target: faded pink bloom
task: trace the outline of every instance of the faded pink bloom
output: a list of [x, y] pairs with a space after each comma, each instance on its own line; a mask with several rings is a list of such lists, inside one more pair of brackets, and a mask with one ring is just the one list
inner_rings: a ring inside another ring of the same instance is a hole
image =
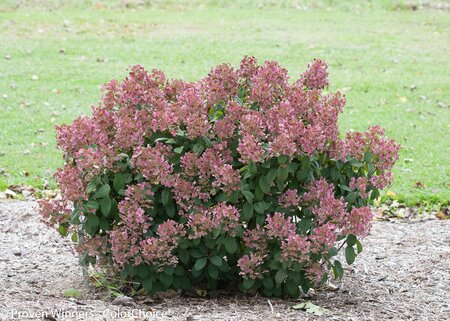
[[230, 164], [225, 164], [221, 166], [217, 166], [213, 167], [213, 175], [216, 180], [212, 184], [212, 186], [221, 188], [224, 192], [229, 193], [239, 189], [240, 177], [239, 171], [235, 170]]
[[308, 69], [302, 76], [304, 86], [310, 89], [322, 89], [328, 86], [328, 74], [327, 69], [328, 67], [326, 63], [319, 59], [315, 59], [310, 65], [309, 63]]
[[66, 224], [70, 218], [70, 213], [71, 215], [73, 209], [67, 201], [61, 200], [53, 199], [51, 200], [38, 200], [39, 206], [39, 213], [43, 218], [45, 223], [53, 228], [62, 224]]
[[309, 280], [315, 285], [320, 285], [322, 282], [323, 277], [328, 273], [328, 272], [324, 264], [318, 263], [312, 263], [306, 270], [306, 275]]
[[327, 223], [317, 227], [313, 229], [313, 234], [308, 237], [311, 243], [311, 251], [314, 253], [325, 253], [329, 251], [333, 247], [336, 242], [337, 236], [337, 226], [331, 223]]
[[244, 277], [247, 278], [254, 279], [261, 278], [264, 271], [263, 271], [261, 266], [264, 262], [264, 256], [253, 253], [249, 254], [251, 256], [245, 255], [239, 259], [237, 264], [241, 271], [239, 274]]
[[135, 149], [131, 162], [138, 172], [142, 173], [143, 176], [151, 182], [149, 183], [155, 184], [164, 183], [168, 177], [172, 172], [172, 167], [165, 158], [163, 154], [154, 147], [146, 146], [148, 147], [139, 147]]
[[244, 163], [257, 162], [262, 162], [265, 152], [260, 143], [253, 136], [249, 135], [245, 135], [240, 141], [237, 150], [241, 156], [240, 160]]
[[288, 237], [291, 233], [296, 233], [296, 225], [292, 222], [290, 217], [284, 219], [284, 214], [276, 212], [272, 215], [268, 215], [266, 219], [266, 223], [265, 228], [269, 237], [272, 237], [280, 239], [284, 239]]
[[315, 204], [310, 208], [315, 215], [319, 224], [323, 224], [324, 222], [331, 221], [339, 224], [345, 217], [346, 213], [346, 204], [343, 198], [336, 199], [334, 195], [334, 185], [322, 178], [311, 183], [308, 188], [310, 190], [302, 196], [303, 201]]
[[352, 177], [349, 184], [349, 188], [352, 190], [357, 190], [362, 198], [365, 199], [368, 197], [368, 193], [366, 192], [368, 181], [369, 180], [365, 177], [359, 177], [356, 179], [353, 177]]
[[281, 98], [288, 85], [288, 77], [287, 70], [283, 68], [275, 61], [267, 61], [259, 68], [251, 79], [251, 88], [250, 99], [258, 103], [261, 110], [269, 109], [272, 104]]
[[82, 173], [75, 167], [67, 163], [62, 169], [58, 169], [55, 175], [56, 180], [59, 188], [60, 188], [63, 195], [64, 199], [74, 202], [87, 199], [87, 195], [85, 191], [85, 185], [82, 179]]
[[300, 197], [298, 196], [297, 191], [292, 189], [288, 189], [279, 197], [278, 202], [282, 208], [298, 207], [300, 201]]
[[265, 230], [258, 225], [256, 228], [252, 229], [247, 229], [244, 231], [243, 238], [244, 241], [246, 246], [250, 249], [254, 250], [259, 253], [261, 253], [265, 252], [267, 246], [267, 242], [269, 238]]
[[297, 234], [293, 233], [288, 236], [287, 240], [282, 241], [281, 247], [282, 251], [281, 257], [283, 261], [296, 261], [300, 263], [307, 261], [309, 258], [310, 243], [308, 241], [306, 236], [301, 236]]
[[372, 225], [371, 223], [373, 218], [373, 213], [370, 207], [365, 206], [358, 208], [353, 208], [349, 214], [347, 215], [344, 227], [343, 234], [352, 234], [358, 236], [364, 237], [368, 235]]

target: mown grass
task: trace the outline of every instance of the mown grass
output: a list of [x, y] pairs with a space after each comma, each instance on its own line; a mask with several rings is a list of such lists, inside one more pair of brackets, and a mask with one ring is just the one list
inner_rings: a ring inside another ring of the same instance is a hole
[[10, 5], [0, 15], [0, 165], [7, 172], [0, 175], [0, 190], [18, 182], [41, 187], [63, 160], [54, 143], [54, 125], [69, 122], [82, 113], [86, 114], [99, 98], [99, 86], [113, 78], [123, 79], [128, 65], [140, 64], [149, 69], [156, 68], [164, 70], [169, 77], [195, 80], [206, 75], [211, 66], [223, 62], [237, 64], [244, 54], [255, 55], [259, 60], [277, 59], [288, 69], [294, 79], [315, 56], [325, 59], [330, 65], [331, 90], [341, 89], [346, 93], [348, 102], [341, 120], [341, 130], [364, 130], [368, 125], [379, 124], [387, 129], [387, 133], [402, 144], [401, 157], [394, 170], [395, 182], [390, 189], [397, 198], [408, 203], [427, 202], [447, 203], [450, 198], [450, 122], [450, 63], [448, 57], [450, 50], [450, 12], [435, 10], [388, 10], [382, 6], [352, 9], [347, 7], [324, 7], [309, 10], [297, 9], [291, 6], [229, 7], [216, 4], [197, 10], [192, 7], [144, 8], [126, 9], [122, 6], [98, 6], [86, 1], [82, 7], [65, 7], [53, 11], [28, 9], [12, 10]]

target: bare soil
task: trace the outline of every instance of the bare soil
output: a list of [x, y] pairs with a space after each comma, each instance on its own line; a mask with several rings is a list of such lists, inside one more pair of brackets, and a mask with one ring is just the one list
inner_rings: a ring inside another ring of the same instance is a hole
[[[329, 286], [312, 292], [298, 300], [283, 300], [258, 297], [220, 297], [212, 299], [190, 298], [175, 296], [152, 298], [123, 298], [115, 299], [105, 291], [99, 292], [89, 287], [83, 277], [75, 255], [68, 240], [63, 240], [57, 233], [40, 222], [36, 203], [32, 201], [0, 201], [0, 320], [181, 320], [185, 321], [206, 320], [450, 320], [450, 220], [401, 221], [375, 222], [370, 236], [364, 240], [364, 250], [351, 267], [347, 267], [343, 281], [334, 288]], [[326, 314], [321, 316], [290, 308], [295, 304], [308, 301], [327, 310]], [[81, 291], [81, 297], [65, 297], [63, 292], [71, 288]]]

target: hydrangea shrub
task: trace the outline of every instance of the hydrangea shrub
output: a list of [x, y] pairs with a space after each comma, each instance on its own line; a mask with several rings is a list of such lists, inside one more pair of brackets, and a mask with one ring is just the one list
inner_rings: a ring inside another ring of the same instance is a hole
[[[365, 132], [350, 132], [341, 138], [337, 120], [345, 104], [345, 97], [339, 93], [324, 93], [328, 83], [327, 65], [322, 60], [314, 60], [296, 82], [289, 82], [288, 71], [273, 60], [259, 65], [254, 57], [245, 57], [237, 69], [226, 63], [212, 69], [207, 77], [196, 82], [168, 80], [160, 70], [145, 71], [141, 66], [134, 66], [124, 82], [112, 81], [105, 85], [103, 98], [90, 117], [82, 116], [69, 125], [57, 126], [57, 143], [64, 154], [65, 164], [55, 175], [62, 198], [40, 202], [40, 211], [48, 224], [57, 228], [62, 235], [70, 235], [87, 262], [101, 266], [151, 293], [172, 289], [238, 289], [244, 292], [259, 292], [264, 295], [297, 297], [301, 292], [325, 282], [331, 271], [337, 279], [343, 276], [342, 264], [335, 258], [339, 250], [344, 251], [347, 263], [351, 265], [362, 248], [360, 239], [367, 235], [371, 226], [372, 212], [368, 205], [392, 179], [391, 169], [398, 157], [399, 144], [385, 137], [382, 128], [372, 127]], [[80, 243], [78, 235], [85, 235]]]

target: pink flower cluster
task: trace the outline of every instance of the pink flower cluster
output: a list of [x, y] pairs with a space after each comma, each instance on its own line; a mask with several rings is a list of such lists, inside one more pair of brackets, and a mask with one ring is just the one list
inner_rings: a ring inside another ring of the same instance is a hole
[[242, 225], [239, 220], [240, 215], [238, 209], [235, 207], [224, 203], [220, 203], [211, 209], [202, 209], [195, 213], [189, 215], [189, 219], [188, 226], [191, 232], [189, 238], [193, 239], [202, 237], [210, 234], [213, 230], [217, 229], [225, 232], [232, 237], [236, 236], [237, 229]]

